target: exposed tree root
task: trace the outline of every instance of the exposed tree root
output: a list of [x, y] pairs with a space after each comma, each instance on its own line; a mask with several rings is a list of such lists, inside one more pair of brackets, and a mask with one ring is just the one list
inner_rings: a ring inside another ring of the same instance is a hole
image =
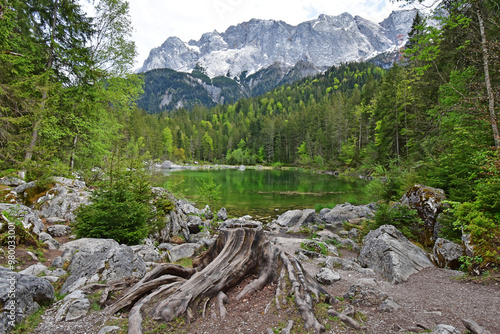
[[[272, 283], [278, 283], [275, 297], [276, 307], [280, 308], [280, 298], [282, 293], [293, 294], [298, 311], [305, 323], [305, 328], [314, 330], [319, 333], [324, 332], [325, 328], [317, 320], [313, 312], [313, 303], [322, 300], [328, 302], [335, 301], [324, 289], [304, 271], [299, 261], [294, 257], [287, 254], [269, 242], [260, 228], [222, 228], [217, 241], [201, 256], [194, 261], [195, 269], [188, 269], [172, 265], [162, 265], [155, 268], [111, 306], [106, 309], [106, 314], [113, 314], [122, 309], [133, 306], [129, 317], [129, 334], [142, 334], [142, 312], [147, 312], [157, 321], [171, 321], [178, 317], [185, 316], [188, 321], [194, 320], [193, 310], [202, 310], [205, 316], [206, 306], [211, 298], [218, 297], [221, 318], [225, 318], [226, 310], [224, 305], [228, 299], [224, 292], [228, 290], [250, 275], [254, 275], [258, 277], [246, 285], [236, 298], [238, 300]], [[286, 278], [290, 282], [291, 290], [286, 291]]]

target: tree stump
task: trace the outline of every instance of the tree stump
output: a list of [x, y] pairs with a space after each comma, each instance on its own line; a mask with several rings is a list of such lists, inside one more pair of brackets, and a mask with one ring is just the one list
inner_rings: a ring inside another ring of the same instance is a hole
[[[281, 287], [277, 292], [284, 294], [293, 294], [298, 311], [305, 323], [306, 329], [312, 329], [319, 333], [325, 332], [325, 328], [317, 320], [313, 312], [313, 303], [322, 301], [330, 302], [335, 300], [311, 277], [306, 273], [298, 260], [270, 243], [261, 228], [228, 228], [221, 229], [217, 240], [207, 251], [194, 261], [195, 270], [169, 264], [157, 267], [128, 291], [117, 301], [105, 310], [109, 314], [114, 314], [120, 310], [132, 307], [129, 317], [135, 323], [129, 327], [129, 334], [142, 334], [142, 314], [148, 304], [149, 315], [156, 321], [170, 321], [183, 316], [189, 321], [194, 321], [193, 311], [206, 307], [208, 300], [218, 297], [220, 292], [224, 293], [250, 275], [258, 275], [236, 296], [237, 300], [272, 283], [278, 282]], [[287, 285], [282, 283], [287, 278], [292, 288], [288, 291], [283, 291]]]

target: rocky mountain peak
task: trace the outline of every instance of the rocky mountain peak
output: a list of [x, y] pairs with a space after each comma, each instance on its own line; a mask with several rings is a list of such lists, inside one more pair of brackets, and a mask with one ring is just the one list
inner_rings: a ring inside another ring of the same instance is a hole
[[170, 37], [159, 47], [151, 51], [140, 72], [158, 68], [169, 68], [177, 71], [190, 72], [195, 68], [203, 68], [208, 77], [227, 76], [232, 78], [238, 77], [243, 73], [250, 75], [277, 63], [288, 69], [293, 68], [297, 62], [306, 60], [319, 69], [347, 62], [366, 60], [384, 52], [391, 51], [398, 47], [398, 43], [402, 36], [406, 37], [411, 27], [416, 10], [402, 10], [393, 12], [380, 24], [346, 13], [335, 16], [320, 14], [317, 19], [307, 21], [294, 26], [282, 21], [255, 19], [231, 26], [223, 34], [216, 31], [203, 34], [198, 41], [192, 40], [186, 43], [175, 37]]

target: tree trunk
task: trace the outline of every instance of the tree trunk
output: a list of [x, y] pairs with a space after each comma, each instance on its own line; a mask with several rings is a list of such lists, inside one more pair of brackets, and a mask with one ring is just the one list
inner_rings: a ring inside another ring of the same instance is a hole
[[[197, 272], [191, 276], [184, 274], [182, 280], [174, 280], [175, 273], [169, 270], [167, 276], [165, 270], [157, 269], [155, 274], [141, 280], [113, 305], [106, 309], [106, 314], [115, 314], [118, 310], [134, 305], [130, 314], [130, 319], [134, 321], [134, 326], [129, 327], [129, 334], [142, 334], [142, 312], [149, 304], [150, 314], [155, 321], [171, 321], [179, 317], [185, 316], [189, 322], [194, 319], [195, 310], [205, 309], [208, 302], [211, 298], [219, 298], [219, 309], [226, 309], [224, 305], [227, 301], [224, 292], [231, 288], [250, 275], [256, 274], [257, 278], [250, 282], [235, 298], [239, 300], [273, 282], [282, 281], [287, 277], [290, 283], [291, 289], [290, 293], [294, 294], [296, 306], [305, 324], [305, 328], [321, 333], [325, 331], [325, 327], [318, 322], [313, 312], [313, 303], [322, 300], [329, 302], [336, 301], [322, 287], [305, 272], [300, 263], [296, 258], [287, 254], [269, 242], [261, 228], [229, 228], [221, 229], [217, 240], [205, 253], [194, 261]], [[144, 297], [145, 291], [156, 291]], [[278, 286], [277, 296], [281, 293]], [[162, 287], [158, 284], [168, 284]], [[177, 285], [171, 285], [175, 281]], [[283, 287], [287, 285], [277, 284]]]
[[497, 123], [497, 118], [495, 110], [495, 101], [490, 78], [488, 54], [486, 37], [483, 19], [479, 10], [477, 10], [477, 14], [479, 23], [482, 45], [483, 60], [483, 64], [487, 93], [489, 104], [489, 110], [490, 118], [493, 134], [495, 146], [496, 150], [500, 148], [500, 136]]

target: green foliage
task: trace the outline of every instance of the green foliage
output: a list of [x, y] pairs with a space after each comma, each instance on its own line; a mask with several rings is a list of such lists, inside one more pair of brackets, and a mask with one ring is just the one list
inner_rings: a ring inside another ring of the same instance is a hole
[[419, 232], [424, 222], [419, 217], [417, 211], [410, 208], [404, 205], [397, 205], [393, 206], [383, 203], [377, 205], [377, 210], [375, 213], [374, 219], [370, 227], [372, 229], [376, 229], [384, 224], [393, 225], [402, 232], [405, 237], [414, 240], [419, 240]]
[[162, 215], [172, 206], [164, 199], [156, 199], [158, 206], [156, 210], [151, 204], [155, 199], [155, 194], [152, 191], [149, 181], [149, 176], [139, 163], [132, 164], [129, 169], [123, 162], [113, 156], [106, 174], [106, 178], [92, 194], [91, 199], [91, 204], [79, 207], [76, 213], [75, 231], [78, 237], [105, 238], [110, 238], [122, 243], [130, 245], [139, 244], [153, 229], [157, 228], [157, 213]]

